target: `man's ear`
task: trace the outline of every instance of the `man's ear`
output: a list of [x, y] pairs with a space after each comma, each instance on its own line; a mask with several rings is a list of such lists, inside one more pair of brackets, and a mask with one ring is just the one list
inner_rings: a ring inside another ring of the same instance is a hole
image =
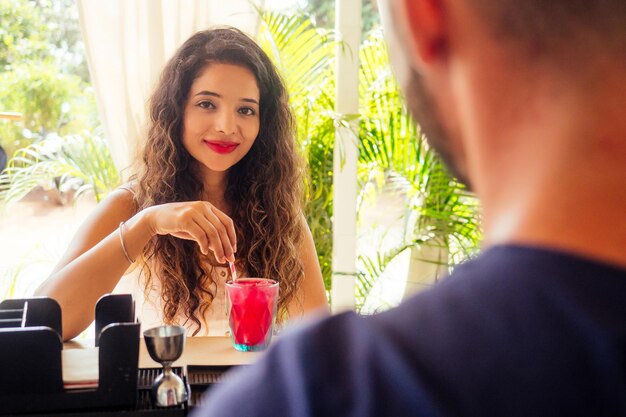
[[409, 43], [419, 59], [427, 64], [435, 61], [444, 57], [447, 45], [447, 37], [444, 14], [444, 3], [440, 0], [397, 0], [402, 4], [397, 13], [405, 13], [404, 20], [406, 25], [405, 34], [410, 37]]

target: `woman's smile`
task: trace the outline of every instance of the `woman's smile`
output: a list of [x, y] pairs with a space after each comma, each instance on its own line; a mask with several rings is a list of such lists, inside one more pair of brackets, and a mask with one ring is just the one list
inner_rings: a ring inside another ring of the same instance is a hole
[[208, 140], [203, 140], [204, 143], [213, 151], [219, 154], [228, 154], [234, 151], [239, 145], [238, 143], [230, 141]]

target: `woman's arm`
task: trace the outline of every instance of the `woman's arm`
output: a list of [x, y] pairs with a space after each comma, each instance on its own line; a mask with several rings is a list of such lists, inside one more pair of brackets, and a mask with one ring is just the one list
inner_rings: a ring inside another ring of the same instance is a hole
[[318, 311], [329, 312], [329, 307], [320, 267], [312, 235], [304, 216], [300, 219], [303, 222], [304, 236], [301, 246], [300, 255], [304, 271], [304, 276], [295, 297], [288, 307], [290, 319], [312, 311]]
[[40, 285], [34, 294], [52, 297], [59, 303], [62, 309], [63, 340], [67, 340], [76, 336], [93, 321], [95, 304], [101, 296], [112, 291], [130, 265], [120, 239], [120, 222], [125, 221], [122, 237], [128, 255], [133, 261], [140, 255], [144, 247], [153, 236], [169, 234], [182, 239], [195, 240], [205, 255], [210, 249], [220, 261], [232, 260], [236, 245], [234, 228], [231, 219], [207, 202], [170, 203], [151, 207], [136, 213], [131, 192], [125, 189], [118, 189], [101, 202], [80, 228], [49, 278]]
[[48, 279], [37, 288], [35, 295], [49, 296], [59, 302], [62, 312], [63, 339], [68, 340], [77, 335], [93, 321], [95, 304], [102, 295], [111, 292], [121, 277], [130, 265], [122, 249], [118, 233], [118, 226], [121, 221], [127, 221], [123, 238], [129, 255], [134, 258], [151, 236], [142, 221], [142, 216], [129, 220], [134, 212], [132, 194], [128, 190], [120, 189], [113, 192], [98, 205], [78, 230], [66, 251]]

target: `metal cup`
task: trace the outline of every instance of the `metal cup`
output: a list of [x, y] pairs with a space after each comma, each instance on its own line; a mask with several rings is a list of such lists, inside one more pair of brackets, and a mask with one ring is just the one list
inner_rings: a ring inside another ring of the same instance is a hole
[[163, 371], [154, 381], [152, 385], [152, 396], [157, 406], [165, 407], [178, 405], [188, 400], [186, 386], [182, 379], [171, 370], [171, 364], [181, 356], [184, 346], [186, 330], [183, 326], [165, 325], [159, 327], [148, 329], [143, 334], [147, 349], [152, 359], [157, 362], [161, 363], [163, 367]]

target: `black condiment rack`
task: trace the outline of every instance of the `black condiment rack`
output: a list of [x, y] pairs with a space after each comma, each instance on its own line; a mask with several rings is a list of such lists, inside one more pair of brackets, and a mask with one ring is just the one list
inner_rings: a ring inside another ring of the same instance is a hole
[[134, 303], [130, 295], [106, 295], [97, 302], [95, 313], [95, 342], [99, 349], [99, 379], [97, 388], [64, 389], [62, 375], [61, 352], [63, 348], [61, 310], [57, 302], [47, 297], [19, 299], [8, 299], [0, 302], [0, 416], [14, 415], [29, 416], [79, 416], [89, 417], [119, 415], [132, 416], [158, 415], [163, 417], [186, 416], [189, 409], [202, 404], [203, 393], [214, 384], [222, 381], [230, 366], [198, 366], [176, 367], [172, 370], [183, 378], [189, 392], [189, 401], [176, 407], [161, 408], [154, 406], [151, 396], [151, 384], [160, 372], [161, 368], [138, 368], [140, 324], [135, 320]]
[[136, 406], [140, 324], [135, 321], [134, 304], [131, 295], [106, 295], [99, 300], [95, 308], [96, 326], [95, 342], [99, 349], [98, 356], [99, 378], [97, 388], [65, 390], [62, 373], [62, 331], [61, 308], [56, 301], [46, 297], [4, 300], [0, 304], [0, 415], [104, 408], [111, 409]]

